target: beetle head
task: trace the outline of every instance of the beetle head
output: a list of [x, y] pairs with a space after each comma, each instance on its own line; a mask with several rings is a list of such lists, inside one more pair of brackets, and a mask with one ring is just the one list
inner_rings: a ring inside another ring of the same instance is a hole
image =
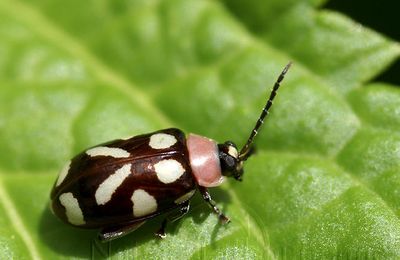
[[226, 141], [226, 142], [222, 144], [218, 144], [219, 156], [222, 173], [225, 176], [229, 177], [233, 177], [237, 180], [241, 181], [242, 180], [243, 170], [243, 161], [239, 159], [239, 154], [237, 148], [237, 147], [234, 143], [230, 141]]

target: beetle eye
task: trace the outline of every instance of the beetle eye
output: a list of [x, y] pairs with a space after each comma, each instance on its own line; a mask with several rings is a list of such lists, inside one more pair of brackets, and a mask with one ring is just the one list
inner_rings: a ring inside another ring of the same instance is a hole
[[241, 164], [238, 158], [238, 152], [236, 146], [233, 142], [229, 141], [228, 141], [223, 144], [218, 144], [220, 163], [222, 172], [224, 176], [232, 176], [236, 179], [240, 178], [241, 174], [242, 175], [239, 170], [243, 167], [240, 166]]

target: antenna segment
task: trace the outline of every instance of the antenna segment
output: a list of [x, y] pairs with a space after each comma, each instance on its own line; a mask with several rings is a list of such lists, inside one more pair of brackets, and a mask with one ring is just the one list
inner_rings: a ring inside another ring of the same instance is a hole
[[274, 99], [280, 86], [280, 84], [284, 78], [287, 72], [292, 64], [292, 62], [289, 62], [284, 68], [275, 83], [269, 97], [251, 133], [246, 143], [240, 151], [239, 155], [239, 159], [242, 161], [246, 161], [250, 154], [249, 153], [251, 150], [251, 146], [255, 137], [258, 133], [261, 126], [263, 125], [265, 117], [269, 114], [269, 109], [271, 108]]

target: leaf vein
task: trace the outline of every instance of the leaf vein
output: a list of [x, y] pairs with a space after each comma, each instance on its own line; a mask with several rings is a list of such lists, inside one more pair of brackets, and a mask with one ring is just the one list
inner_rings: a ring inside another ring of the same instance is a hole
[[27, 230], [23, 223], [23, 222], [17, 210], [9, 196], [6, 191], [3, 184], [2, 180], [0, 180], [0, 200], [4, 206], [5, 212], [17, 233], [25, 244], [33, 260], [37, 260], [41, 259], [41, 258], [37, 249], [30, 234], [25, 230]]

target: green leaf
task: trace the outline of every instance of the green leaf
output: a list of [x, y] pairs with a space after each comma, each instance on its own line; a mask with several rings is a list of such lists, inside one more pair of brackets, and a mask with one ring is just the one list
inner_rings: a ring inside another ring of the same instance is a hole
[[[400, 56], [400, 45], [340, 14], [320, 8], [325, 1], [210, 1], [188, 0], [152, 1], [15, 1], [3, 0], [0, 6], [0, 259], [102, 258], [109, 254], [115, 259], [201, 259], [396, 258], [400, 257], [400, 87], [369, 82]], [[223, 227], [198, 195], [193, 201], [192, 209], [186, 218], [168, 226], [166, 239], [159, 241], [152, 236], [162, 219], [154, 219], [130, 235], [107, 244], [94, 244], [97, 231], [77, 229], [61, 223], [49, 211], [49, 193], [59, 171], [67, 160], [87, 147], [115, 138], [144, 133], [171, 126], [210, 137], [222, 142], [227, 139], [243, 145], [265, 101], [270, 88], [288, 60], [295, 62], [285, 80], [262, 132], [256, 139], [257, 153], [246, 162], [243, 183], [231, 180], [211, 191], [220, 208], [232, 219], [232, 223]]]

